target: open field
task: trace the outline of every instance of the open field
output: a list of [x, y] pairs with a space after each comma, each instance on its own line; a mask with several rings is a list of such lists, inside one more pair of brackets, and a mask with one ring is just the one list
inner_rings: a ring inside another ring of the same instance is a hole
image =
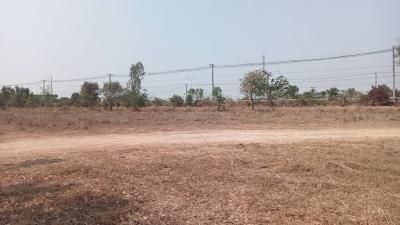
[[12, 109], [0, 111], [0, 224], [252, 224], [400, 224], [400, 107], [306, 107], [302, 108], [278, 108], [275, 112], [261, 108], [254, 112], [246, 108], [235, 108], [220, 112], [210, 108], [147, 108], [140, 111], [90, 111], [79, 109]]
[[313, 129], [342, 128], [346, 127], [355, 128], [384, 127], [400, 127], [400, 107], [371, 107], [349, 106], [347, 107], [282, 107], [272, 112], [265, 107], [260, 107], [253, 111], [248, 107], [236, 107], [221, 112], [212, 107], [187, 108], [149, 107], [137, 111], [129, 110], [116, 110], [111, 112], [102, 110], [90, 110], [79, 108], [25, 108], [0, 110], [0, 139], [10, 134], [14, 137], [21, 134], [25, 136], [70, 133], [80, 134], [85, 133], [91, 134], [133, 132], [173, 131], [180, 130], [197, 130], [256, 129]]

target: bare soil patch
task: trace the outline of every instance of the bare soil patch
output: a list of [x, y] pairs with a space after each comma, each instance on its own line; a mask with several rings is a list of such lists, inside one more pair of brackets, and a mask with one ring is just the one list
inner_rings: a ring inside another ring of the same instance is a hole
[[342, 129], [307, 130], [223, 130], [207, 130], [185, 131], [163, 131], [147, 133], [115, 134], [87, 135], [74, 136], [70, 135], [66, 136], [64, 135], [52, 136], [40, 138], [23, 138], [0, 142], [0, 155], [20, 154], [26, 152], [35, 154], [40, 153], [57, 152], [107, 150], [119, 150], [127, 148], [141, 146], [145, 148], [150, 146], [185, 145], [200, 146], [206, 144], [269, 143], [278, 143], [282, 144], [289, 143], [299, 143], [308, 141], [345, 140], [364, 140], [378, 138], [400, 138], [400, 128], [386, 128]]

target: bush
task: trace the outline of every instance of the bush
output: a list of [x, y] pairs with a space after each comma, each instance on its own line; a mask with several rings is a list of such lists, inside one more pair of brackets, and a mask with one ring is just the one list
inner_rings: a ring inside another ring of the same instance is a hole
[[71, 96], [70, 101], [71, 105], [76, 106], [80, 106], [80, 94], [78, 93], [73, 93]]
[[157, 106], [162, 106], [163, 104], [163, 100], [161, 98], [155, 97], [151, 102], [152, 105]]
[[60, 107], [65, 106], [69, 106], [71, 105], [71, 101], [70, 99], [66, 97], [63, 97], [59, 99], [58, 100], [56, 103], [57, 106]]
[[230, 107], [234, 107], [236, 104], [235, 100], [233, 98], [229, 97], [225, 97], [225, 104]]
[[170, 98], [169, 99], [169, 100], [171, 104], [171, 105], [176, 106], [183, 106], [184, 102], [184, 99], [180, 96], [175, 94]]
[[0, 108], [5, 108], [6, 104], [5, 98], [3, 96], [1, 92], [0, 95]]
[[368, 105], [376, 106], [384, 106], [391, 105], [392, 103], [390, 98], [391, 94], [391, 90], [385, 85], [380, 85], [377, 87], [372, 87], [372, 88], [368, 93], [365, 98], [366, 98], [365, 101]]

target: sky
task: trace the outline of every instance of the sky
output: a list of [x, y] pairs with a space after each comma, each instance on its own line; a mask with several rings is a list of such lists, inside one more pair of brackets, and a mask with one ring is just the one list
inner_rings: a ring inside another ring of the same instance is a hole
[[[273, 1], [263, 0], [197, 0], [143, 1], [131, 0], [0, 0], [0, 85], [18, 84], [50, 79], [59, 80], [98, 76], [113, 74], [127, 75], [131, 64], [142, 61], [147, 72], [153, 72], [202, 66], [253, 62], [260, 62], [263, 54], [267, 62], [280, 60], [330, 56], [387, 49], [397, 43], [400, 36], [400, 24], [400, 0], [306, 0], [302, 1], [288, 0]], [[308, 90], [311, 86], [322, 90], [334, 85], [340, 88], [356, 87], [362, 90], [368, 89], [374, 82], [373, 73], [378, 71], [379, 83], [391, 84], [391, 53], [379, 55], [324, 62], [269, 66], [265, 69], [277, 74], [280, 73], [288, 77], [290, 82], [299, 86], [301, 90]], [[194, 88], [200, 87], [210, 92], [211, 70], [197, 72], [151, 76], [146, 76], [143, 84], [152, 96], [167, 97], [173, 94], [183, 94], [185, 90], [185, 83]], [[225, 94], [234, 97], [239, 97], [239, 83], [244, 74], [250, 70], [259, 68], [240, 68], [215, 70], [216, 85], [220, 85]], [[54, 92], [62, 96], [70, 96], [72, 92], [79, 91], [80, 82], [54, 83]], [[26, 85], [37, 93], [40, 89], [40, 83]], [[124, 84], [128, 78], [114, 78]], [[336, 77], [349, 77], [349, 79], [335, 80]], [[95, 80], [101, 84], [108, 79]], [[351, 77], [353, 74], [363, 78]]]

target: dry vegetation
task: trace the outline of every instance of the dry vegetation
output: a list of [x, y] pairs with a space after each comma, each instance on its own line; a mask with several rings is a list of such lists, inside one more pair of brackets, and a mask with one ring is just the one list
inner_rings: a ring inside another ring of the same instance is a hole
[[[73, 151], [33, 152], [28, 151], [10, 155], [0, 146], [0, 189], [0, 224], [180, 224], [394, 224], [400, 224], [400, 140], [396, 138], [358, 139], [352, 140], [326, 140], [276, 144], [244, 143], [206, 143], [198, 145], [181, 144], [137, 146], [118, 150], [108, 149]], [[90, 111], [79, 109], [15, 109], [0, 111], [0, 120], [3, 142], [20, 137], [33, 137], [40, 135], [68, 136], [76, 133], [88, 135], [92, 133], [145, 132], [168, 130], [234, 129], [306, 129], [387, 127], [395, 128], [400, 126], [400, 109], [380, 107], [317, 107], [313, 108], [280, 108], [273, 112], [260, 109], [253, 113], [244, 108], [237, 108], [222, 112], [209, 108], [147, 108], [139, 112], [129, 111], [120, 112]]]
[[3, 136], [11, 133], [13, 136], [23, 133], [30, 135], [41, 133], [50, 134], [64, 132], [88, 133], [131, 132], [141, 132], [173, 130], [220, 129], [284, 129], [288, 128], [307, 129], [337, 127], [373, 127], [400, 126], [400, 107], [369, 107], [355, 106], [337, 107], [281, 107], [272, 112], [265, 107], [261, 107], [254, 111], [246, 107], [236, 107], [223, 111], [218, 111], [213, 107], [186, 108], [154, 107], [148, 107], [138, 111], [121, 109], [113, 111], [97, 110], [90, 110], [82, 108], [19, 108], [0, 110], [0, 132]]

